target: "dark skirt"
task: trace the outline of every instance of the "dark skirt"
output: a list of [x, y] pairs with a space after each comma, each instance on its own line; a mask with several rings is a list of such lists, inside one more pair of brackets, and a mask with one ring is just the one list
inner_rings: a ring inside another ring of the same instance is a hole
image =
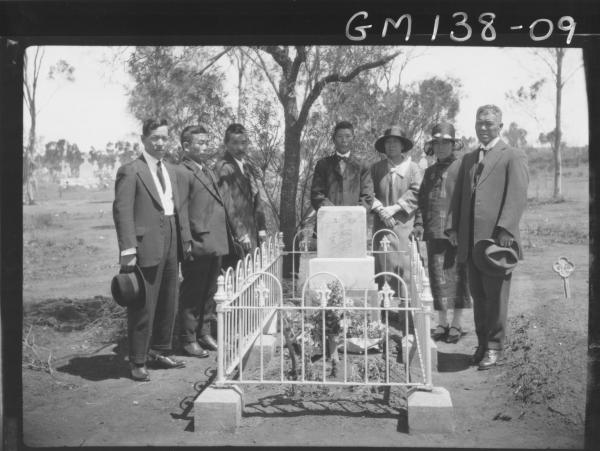
[[434, 301], [434, 309], [438, 311], [443, 311], [456, 308], [460, 309], [472, 307], [468, 286], [467, 273], [466, 265], [458, 264], [456, 260], [457, 248], [452, 246], [448, 240], [442, 239], [433, 239], [427, 241], [427, 250], [429, 277], [431, 290]]

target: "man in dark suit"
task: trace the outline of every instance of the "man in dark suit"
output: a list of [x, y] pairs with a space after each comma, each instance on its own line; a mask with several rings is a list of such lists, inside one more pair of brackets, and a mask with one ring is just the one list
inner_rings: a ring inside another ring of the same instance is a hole
[[368, 210], [372, 209], [374, 198], [373, 184], [369, 168], [350, 154], [354, 140], [354, 133], [352, 124], [346, 121], [342, 121], [335, 125], [332, 138], [335, 148], [335, 153], [317, 161], [314, 172], [311, 189], [311, 203], [314, 209], [318, 210], [321, 206], [349, 206], [362, 205]]
[[[236, 242], [236, 249], [243, 249], [243, 253], [249, 253], [266, 239], [266, 224], [265, 205], [261, 198], [259, 189], [261, 176], [260, 171], [251, 164], [247, 157], [248, 139], [246, 131], [242, 124], [233, 123], [226, 129], [224, 141], [226, 148], [224, 157], [216, 163], [215, 170], [218, 180], [218, 185], [224, 200], [231, 226]], [[223, 260], [223, 267], [234, 266], [237, 258], [244, 256], [233, 252]]]
[[457, 262], [468, 263], [469, 286], [474, 303], [474, 316], [478, 345], [472, 361], [483, 370], [493, 367], [501, 356], [505, 334], [510, 285], [512, 273], [495, 277], [484, 273], [474, 264], [473, 251], [475, 245], [482, 240], [493, 239], [500, 247], [518, 247], [518, 256], [522, 259], [522, 249], [519, 231], [519, 222], [526, 207], [528, 180], [527, 158], [524, 151], [510, 147], [499, 138], [502, 127], [502, 111], [496, 105], [484, 105], [477, 110], [475, 127], [480, 147], [464, 156], [457, 177], [457, 183], [446, 224], [446, 231], [452, 244], [457, 246]]
[[[138, 265], [143, 277], [145, 297], [142, 304], [128, 307], [128, 335], [131, 375], [134, 380], [149, 380], [146, 365], [147, 358], [156, 366], [167, 368], [183, 367], [184, 363], [168, 356], [167, 352], [171, 349], [173, 331], [177, 308], [178, 290], [178, 257], [184, 253], [182, 237], [190, 232], [180, 228], [179, 203], [175, 168], [164, 161], [167, 148], [168, 130], [166, 121], [152, 120], [145, 121], [141, 138], [144, 148], [140, 157], [118, 169], [115, 185], [115, 199], [113, 205], [113, 215], [119, 244], [121, 272], [131, 272]], [[180, 221], [183, 228], [186, 222]]]
[[224, 202], [217, 185], [216, 176], [208, 165], [208, 161], [212, 154], [207, 151], [209, 139], [208, 129], [204, 125], [187, 126], [181, 133], [181, 142], [185, 154], [178, 169], [179, 194], [182, 204], [182, 209], [187, 212], [191, 237], [191, 252], [181, 265], [183, 279], [180, 290], [180, 314], [183, 348], [186, 354], [202, 358], [209, 356], [206, 350], [217, 350], [217, 343], [211, 334], [211, 326], [216, 320], [214, 296], [217, 288], [217, 278], [220, 272], [222, 257], [228, 255], [231, 241], [231, 235]]

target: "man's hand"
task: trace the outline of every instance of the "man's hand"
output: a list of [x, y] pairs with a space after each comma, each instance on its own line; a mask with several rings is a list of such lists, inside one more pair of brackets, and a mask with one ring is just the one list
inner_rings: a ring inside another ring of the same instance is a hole
[[397, 204], [394, 204], [383, 208], [385, 209], [384, 210], [389, 216], [393, 216], [397, 213], [402, 210], [402, 207], [401, 206]]
[[184, 252], [184, 261], [193, 261], [194, 259], [192, 253], [192, 244], [190, 240], [189, 242], [185, 243]]
[[126, 273], [133, 272], [136, 264], [137, 263], [137, 259], [136, 254], [130, 254], [128, 255], [124, 255], [120, 257], [120, 268], [121, 272]]
[[458, 242], [457, 233], [455, 230], [449, 230], [447, 233], [449, 241], [452, 246], [456, 247], [458, 246]]
[[384, 224], [386, 228], [392, 228], [395, 226], [395, 222], [396, 222], [392, 215], [387, 211], [385, 207], [382, 207], [377, 210], [377, 212], [380, 218]]
[[416, 240], [422, 240], [424, 232], [423, 226], [419, 224], [415, 224], [417, 225], [414, 225], [411, 235]]
[[514, 241], [513, 237], [510, 233], [503, 229], [500, 229], [496, 238], [496, 241], [499, 246], [504, 247], [511, 247]]

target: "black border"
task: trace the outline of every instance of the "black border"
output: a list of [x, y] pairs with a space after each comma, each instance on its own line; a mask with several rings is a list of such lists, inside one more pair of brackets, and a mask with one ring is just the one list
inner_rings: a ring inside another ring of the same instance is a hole
[[[22, 326], [22, 186], [21, 182], [22, 152], [22, 56], [26, 47], [32, 45], [235, 45], [263, 44], [400, 45], [535, 46], [566, 46], [563, 34], [555, 34], [550, 39], [535, 43], [528, 36], [527, 26], [537, 18], [549, 18], [555, 22], [560, 16], [571, 15], [577, 19], [577, 33], [569, 47], [583, 48], [588, 97], [590, 149], [600, 148], [600, 62], [600, 3], [596, 0], [420, 0], [399, 1], [385, 0], [260, 0], [256, 1], [226, 0], [134, 0], [0, 1], [0, 248], [2, 252], [0, 290], [2, 330], [3, 404], [4, 449], [22, 448], [21, 330]], [[596, 301], [600, 283], [598, 256], [598, 204], [600, 186], [596, 175], [600, 165], [598, 153], [590, 151], [590, 265], [588, 355], [588, 380], [585, 443], [589, 450], [600, 441], [600, 309]], [[476, 17], [487, 10], [498, 14], [495, 23], [498, 30], [507, 30], [510, 25], [523, 24], [525, 29], [520, 33], [500, 32], [492, 43], [480, 39]], [[467, 43], [452, 42], [448, 36], [450, 17], [456, 11], [464, 11], [472, 18], [473, 36]], [[347, 20], [357, 11], [367, 11], [373, 28], [364, 41], [352, 42], [345, 37]], [[381, 39], [381, 26], [386, 17], [396, 19], [404, 13], [412, 14], [413, 23], [411, 37], [407, 43], [402, 33], [392, 33]], [[445, 26], [441, 20], [438, 39], [432, 43], [430, 34], [435, 13], [448, 20]]]

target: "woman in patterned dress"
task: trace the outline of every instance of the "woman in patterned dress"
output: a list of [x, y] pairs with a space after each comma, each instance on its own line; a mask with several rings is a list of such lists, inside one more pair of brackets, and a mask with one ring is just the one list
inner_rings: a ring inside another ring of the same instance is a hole
[[[426, 169], [419, 192], [418, 202], [423, 221], [424, 236], [427, 246], [428, 266], [431, 289], [434, 300], [434, 308], [438, 313], [438, 324], [432, 335], [434, 340], [444, 340], [449, 343], [457, 343], [463, 333], [461, 323], [463, 309], [472, 307], [468, 288], [466, 267], [456, 263], [456, 247], [452, 246], [444, 233], [450, 202], [455, 185], [461, 159], [456, 154], [462, 147], [462, 143], [456, 139], [454, 127], [448, 123], [439, 123], [432, 128], [432, 139], [427, 143], [429, 152], [435, 153], [437, 161]], [[453, 309], [453, 316], [451, 326], [448, 322], [447, 310]]]

